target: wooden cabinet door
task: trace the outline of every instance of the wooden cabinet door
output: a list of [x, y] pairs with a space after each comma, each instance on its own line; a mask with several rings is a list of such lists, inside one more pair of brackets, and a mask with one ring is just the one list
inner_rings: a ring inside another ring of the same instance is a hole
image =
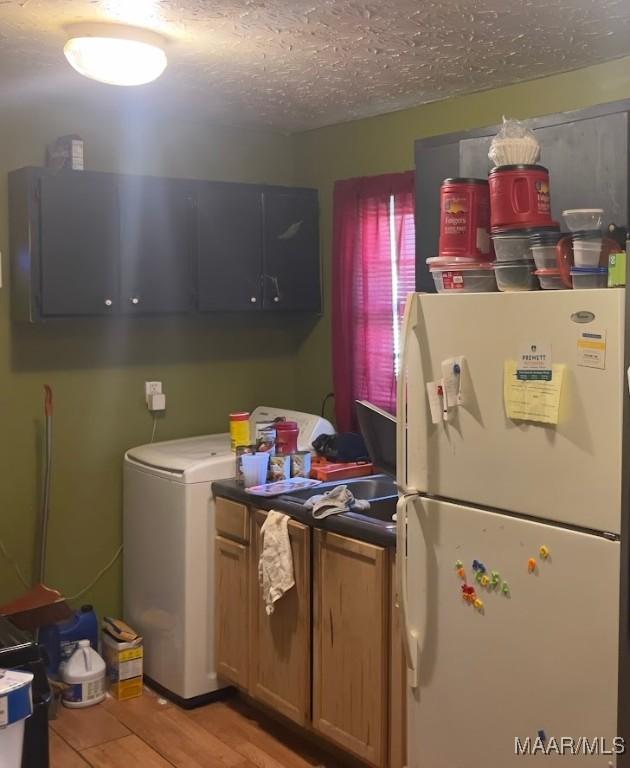
[[386, 550], [380, 547], [318, 530], [315, 534], [314, 565], [314, 681], [313, 722], [314, 728], [339, 745], [372, 765], [381, 766], [385, 764], [387, 743], [388, 684], [389, 578]]
[[33, 287], [39, 292], [38, 303], [42, 316], [110, 315], [119, 312], [118, 280], [119, 242], [118, 211], [115, 177], [109, 174], [73, 171], [64, 171], [57, 174], [44, 174], [40, 180], [37, 194], [39, 198], [39, 285]]
[[395, 556], [393, 552], [390, 557], [391, 563], [390, 638], [390, 683], [389, 687], [390, 695], [389, 724], [389, 768], [405, 768], [407, 754], [406, 743], [407, 729], [406, 725], [407, 669], [403, 646], [401, 621], [399, 605], [395, 587]]
[[187, 181], [166, 178], [121, 176], [118, 183], [120, 208], [121, 256], [121, 311], [128, 314], [155, 314], [184, 313], [193, 307], [192, 267], [195, 243], [194, 187]]
[[259, 311], [262, 304], [262, 199], [260, 187], [255, 185], [228, 183], [208, 183], [200, 184], [198, 202], [197, 305], [200, 311]]
[[264, 276], [263, 305], [266, 310], [291, 310], [317, 312], [321, 310], [321, 295], [318, 220], [318, 197], [315, 189], [266, 188], [263, 194], [264, 226]]
[[216, 588], [215, 603], [216, 659], [217, 675], [243, 689], [247, 689], [248, 679], [249, 601], [248, 597], [249, 581], [249, 557], [248, 546], [217, 536], [215, 540], [215, 584]]
[[267, 616], [258, 581], [258, 563], [262, 548], [261, 528], [267, 516], [266, 512], [256, 511], [253, 518], [250, 572], [251, 582], [250, 695], [302, 726], [310, 719], [311, 663], [311, 587], [310, 528], [294, 520], [290, 521], [288, 527], [293, 559], [295, 586], [275, 603], [275, 609], [271, 615]]

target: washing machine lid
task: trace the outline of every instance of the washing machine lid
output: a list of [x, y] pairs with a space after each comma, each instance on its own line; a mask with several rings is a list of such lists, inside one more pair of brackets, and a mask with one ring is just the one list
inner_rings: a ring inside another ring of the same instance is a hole
[[125, 461], [138, 463], [147, 468], [179, 475], [186, 482], [208, 482], [228, 477], [234, 474], [234, 459], [230, 447], [230, 435], [227, 433], [223, 434], [208, 435], [149, 444], [130, 449], [125, 455]]

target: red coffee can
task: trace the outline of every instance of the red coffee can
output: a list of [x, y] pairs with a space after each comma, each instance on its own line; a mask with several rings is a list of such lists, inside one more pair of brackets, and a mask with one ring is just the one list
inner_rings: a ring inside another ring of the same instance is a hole
[[442, 182], [440, 190], [440, 222], [439, 257], [452, 257], [469, 258], [476, 261], [492, 261], [494, 256], [489, 234], [490, 224], [490, 201], [488, 180], [473, 178], [448, 178]]
[[496, 167], [489, 173], [489, 182], [492, 231], [501, 230], [549, 227], [554, 223], [551, 218], [549, 172], [545, 167], [538, 165], [526, 165], [509, 165]]

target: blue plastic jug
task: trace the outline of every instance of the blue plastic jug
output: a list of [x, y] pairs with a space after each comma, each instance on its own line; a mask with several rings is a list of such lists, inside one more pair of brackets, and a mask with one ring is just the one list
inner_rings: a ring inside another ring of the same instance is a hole
[[54, 676], [58, 674], [60, 664], [68, 660], [76, 648], [80, 640], [89, 640], [91, 647], [98, 652], [99, 625], [97, 615], [91, 605], [84, 605], [68, 620], [40, 628], [38, 643], [45, 647], [49, 661], [47, 668], [48, 673]]

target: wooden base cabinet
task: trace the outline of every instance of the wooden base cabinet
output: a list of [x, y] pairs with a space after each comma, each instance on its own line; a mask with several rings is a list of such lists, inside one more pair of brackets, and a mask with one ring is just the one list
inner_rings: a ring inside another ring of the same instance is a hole
[[389, 690], [388, 650], [389, 646], [389, 614], [390, 602], [388, 553], [385, 548], [315, 529], [314, 566], [314, 656], [313, 679], [313, 727], [329, 739], [374, 766], [385, 766], [388, 743], [387, 723]]
[[306, 725], [310, 719], [311, 679], [311, 528], [291, 519], [288, 525], [294, 568], [295, 586], [276, 602], [272, 615], [267, 615], [258, 579], [258, 564], [262, 548], [261, 529], [268, 513], [257, 510], [252, 516], [250, 576], [251, 585], [250, 590], [251, 609], [250, 618], [250, 668], [249, 691], [250, 695], [300, 725]]
[[216, 643], [217, 675], [239, 687], [247, 689], [249, 676], [248, 662], [249, 658], [248, 640], [249, 634], [248, 594], [249, 586], [249, 546], [217, 535], [215, 542], [215, 580], [216, 586], [215, 609]]

